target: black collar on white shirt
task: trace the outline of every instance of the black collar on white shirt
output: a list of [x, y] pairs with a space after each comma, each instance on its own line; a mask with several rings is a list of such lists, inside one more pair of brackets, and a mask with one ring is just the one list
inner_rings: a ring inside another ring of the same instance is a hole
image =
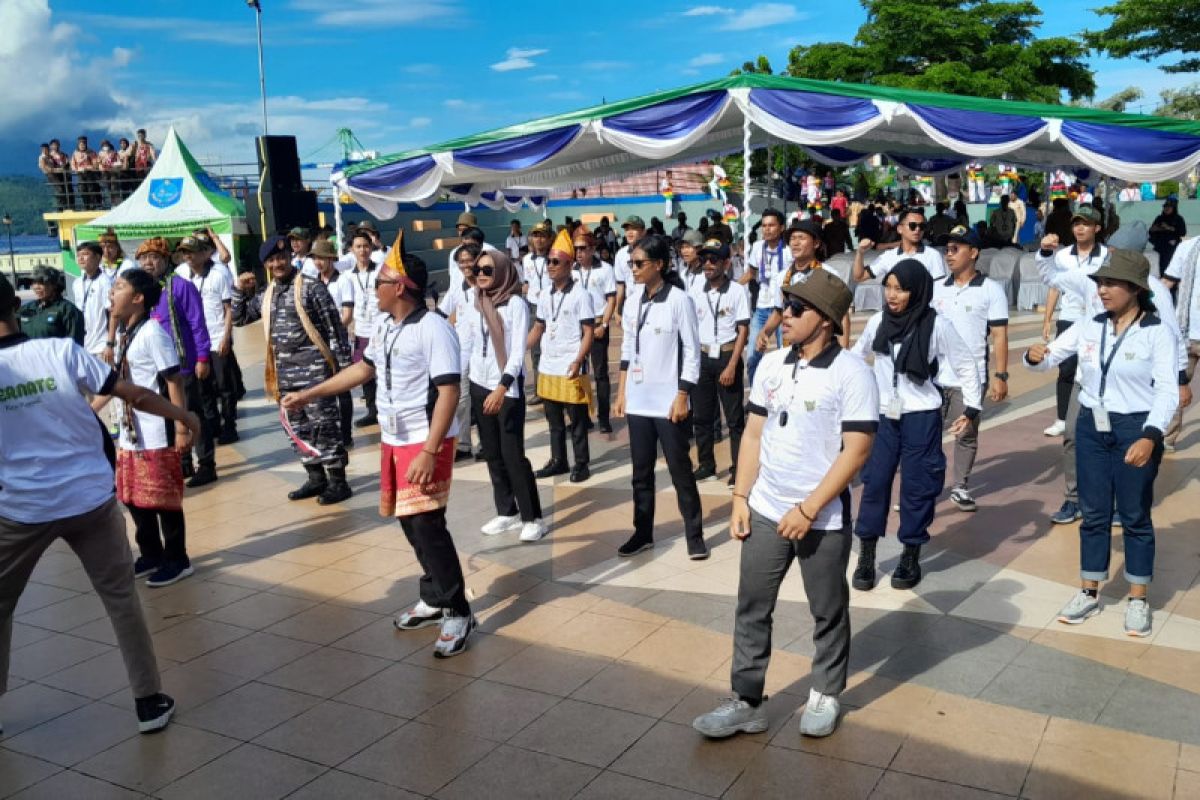
[[30, 337], [23, 333], [16, 333], [1, 337], [0, 338], [0, 349], [6, 348], [18, 345], [29, 340]]
[[[841, 351], [840, 345], [835, 339], [820, 353], [807, 363], [810, 368], [825, 369], [829, 367]], [[794, 364], [799, 360], [799, 348], [792, 347], [785, 358], [784, 363], [789, 365]]]
[[[1144, 313], [1139, 323], [1140, 327], [1152, 327], [1162, 324], [1160, 318], [1154, 313]], [[1110, 313], [1106, 311], [1094, 317], [1094, 321], [1103, 324], [1111, 320]]]
[[[726, 275], [725, 273], [722, 285], [717, 290], [719, 294], [726, 294], [729, 290], [730, 286], [732, 282], [727, 273]], [[705, 286], [705, 293], [713, 291], [709, 282], [706, 279]]]
[[[984, 285], [985, 275], [980, 272], [976, 272], [976, 274], [967, 285], [971, 287], [979, 287]], [[955, 285], [955, 280], [953, 274], [949, 274], [943, 284], [948, 287]]]
[[[651, 302], [658, 303], [665, 303], [672, 286], [664, 281], [657, 291], [651, 299]], [[645, 294], [645, 290], [643, 290], [642, 299], [638, 302], [644, 302]]]

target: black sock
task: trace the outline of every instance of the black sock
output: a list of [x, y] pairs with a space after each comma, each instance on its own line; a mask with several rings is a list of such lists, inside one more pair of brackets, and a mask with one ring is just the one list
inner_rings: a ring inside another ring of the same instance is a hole
[[1083, 592], [1093, 599], [1097, 598], [1098, 594], [1098, 588], [1083, 588]]
[[762, 701], [762, 698], [752, 698], [744, 696], [739, 695], [739, 699], [745, 702], [753, 708], [758, 708]]

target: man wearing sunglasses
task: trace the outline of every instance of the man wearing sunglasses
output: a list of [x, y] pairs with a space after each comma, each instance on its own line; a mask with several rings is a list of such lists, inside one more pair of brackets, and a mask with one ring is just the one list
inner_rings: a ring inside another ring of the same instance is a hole
[[[996, 368], [991, 380], [989, 398], [993, 402], [1001, 402], [1007, 397], [1008, 335], [1007, 329], [1009, 314], [1008, 301], [1002, 286], [978, 272], [975, 266], [983, 244], [974, 229], [957, 225], [948, 235], [946, 258], [951, 273], [945, 280], [935, 283], [932, 306], [938, 314], [947, 318], [966, 344], [979, 370], [981, 386], [988, 386], [988, 337], [992, 339]], [[969, 512], [977, 509], [976, 503], [968, 489], [968, 481], [976, 457], [980, 418], [969, 418], [966, 428], [956, 436], [953, 464], [953, 481], [950, 498], [958, 509]], [[949, 363], [941, 363], [936, 380], [943, 393], [942, 419], [947, 427], [964, 414], [962, 383]]]
[[591, 296], [596, 314], [592, 343], [589, 356], [591, 370], [595, 382], [598, 430], [602, 433], [613, 433], [610, 419], [611, 397], [611, 386], [609, 368], [609, 341], [608, 332], [616, 307], [616, 295], [617, 289], [613, 267], [600, 259], [596, 252], [597, 238], [581, 224], [572, 235], [577, 265], [572, 276]]
[[[520, 276], [524, 286], [525, 298], [529, 308], [528, 318], [531, 329], [541, 297], [550, 291], [552, 282], [548, 270], [548, 254], [553, 228], [549, 220], [541, 220], [531, 230], [528, 237], [528, 251], [521, 261]], [[540, 344], [535, 344], [530, 350], [535, 390], [529, 397], [528, 405], [535, 406], [541, 404], [541, 399], [536, 392], [537, 373], [541, 355]]]
[[701, 356], [699, 377], [691, 392], [693, 419], [699, 465], [694, 475], [696, 481], [712, 479], [717, 474], [714, 450], [714, 428], [718, 418], [718, 402], [723, 410], [730, 434], [732, 464], [729, 485], [733, 485], [737, 469], [738, 451], [745, 422], [742, 354], [746, 345], [751, 314], [748, 293], [742, 285], [732, 282], [728, 275], [730, 248], [718, 239], [709, 239], [702, 244], [698, 251], [705, 283], [688, 289], [697, 313]]
[[859, 284], [877, 277], [882, 282], [898, 261], [911, 258], [921, 262], [934, 280], [938, 281], [946, 278], [946, 266], [940, 251], [922, 244], [927, 225], [924, 214], [919, 208], [907, 208], [900, 213], [897, 229], [900, 235], [900, 245], [883, 253], [869, 266], [865, 265], [864, 258], [866, 252], [876, 247], [876, 242], [870, 239], [860, 239], [855, 255], [853, 267], [853, 280]]

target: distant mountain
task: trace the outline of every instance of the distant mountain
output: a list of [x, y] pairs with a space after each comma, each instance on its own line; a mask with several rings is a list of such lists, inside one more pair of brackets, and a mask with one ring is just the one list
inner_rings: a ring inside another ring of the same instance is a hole
[[0, 177], [0, 216], [7, 213], [12, 216], [14, 223], [12, 231], [14, 235], [29, 234], [45, 234], [47, 225], [42, 218], [43, 213], [54, 210], [52, 192], [40, 174], [36, 177], [19, 175]]

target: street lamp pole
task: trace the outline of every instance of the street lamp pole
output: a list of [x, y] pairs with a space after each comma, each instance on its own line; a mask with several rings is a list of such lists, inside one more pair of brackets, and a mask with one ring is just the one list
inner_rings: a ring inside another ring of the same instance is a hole
[[7, 231], [10, 260], [10, 268], [14, 290], [17, 288], [17, 275], [15, 261], [15, 251], [13, 243], [12, 232], [13, 220], [10, 214], [6, 212], [0, 221], [6, 227]]
[[263, 123], [263, 134], [268, 135], [267, 107], [265, 81], [265, 74], [263, 50], [262, 15], [261, 0], [246, 0], [247, 4], [255, 10], [256, 16], [258, 59], [258, 65], [260, 81], [260, 89]]

